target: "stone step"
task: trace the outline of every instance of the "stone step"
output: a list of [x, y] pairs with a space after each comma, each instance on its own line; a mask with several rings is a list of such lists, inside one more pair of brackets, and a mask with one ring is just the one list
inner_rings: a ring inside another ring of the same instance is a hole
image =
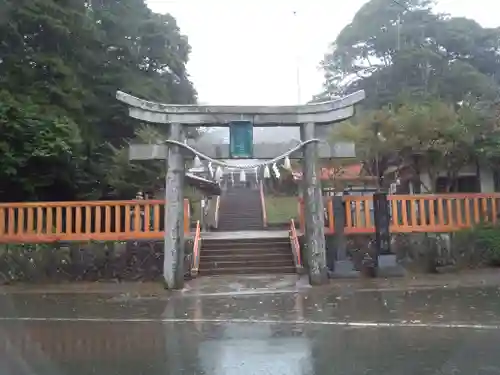
[[229, 209], [219, 209], [219, 214], [235, 214], [240, 213], [238, 214], [255, 215], [259, 214], [263, 211], [260, 209], [255, 209], [254, 204], [250, 207], [246, 206], [242, 206], [238, 205], [238, 206], [234, 205]]
[[255, 252], [251, 253], [247, 252], [234, 252], [230, 254], [230, 256], [215, 251], [211, 252], [201, 253], [200, 262], [223, 262], [229, 259], [233, 261], [261, 261], [265, 260], [270, 261], [280, 261], [287, 262], [291, 260], [291, 254], [288, 252], [279, 252], [279, 251], [271, 253], [263, 252]]
[[244, 214], [232, 213], [230, 214], [225, 214], [219, 215], [219, 222], [230, 221], [234, 220], [243, 221], [250, 221], [261, 222], [262, 220], [262, 216], [259, 212], [258, 215], [250, 215]]
[[224, 222], [236, 220], [241, 221], [249, 221], [262, 222], [262, 215], [259, 213], [255, 215], [250, 215], [238, 213], [234, 213], [229, 214], [220, 214], [219, 217], [219, 222]]
[[234, 201], [235, 201], [241, 198], [245, 198], [245, 201], [239, 201], [242, 202], [242, 203], [250, 201], [254, 201], [256, 202], [261, 200], [259, 195], [251, 195], [243, 194], [239, 193], [241, 194], [228, 194], [222, 195], [222, 197], [225, 201], [225, 202], [233, 200]]
[[291, 274], [296, 273], [296, 268], [293, 266], [289, 266], [285, 267], [245, 267], [223, 268], [216, 268], [200, 269], [200, 275], [219, 275], [242, 274], [250, 275], [255, 274]]
[[220, 206], [228, 206], [228, 202], [240, 204], [244, 205], [248, 205], [249, 202], [258, 203], [256, 202], [260, 203], [261, 201], [260, 197], [254, 197], [256, 198], [246, 196], [244, 195], [236, 195], [232, 196], [222, 196], [223, 201]]
[[224, 197], [231, 196], [240, 196], [255, 197], [260, 198], [260, 195], [259, 190], [245, 189], [240, 189], [236, 190], [230, 190], [223, 192], [222, 196]]
[[243, 230], [248, 231], [256, 231], [263, 230], [263, 226], [261, 225], [245, 225], [241, 226], [236, 224], [229, 224], [227, 225], [220, 225], [218, 226], [218, 230], [222, 232], [235, 232]]
[[[244, 204], [250, 202], [261, 202], [260, 196], [255, 196], [257, 197], [239, 194], [234, 194], [232, 195], [224, 195], [223, 194], [222, 199], [224, 199], [224, 205], [228, 202], [236, 202]], [[242, 199], [246, 199], [244, 201], [240, 200]]]
[[240, 227], [241, 229], [239, 230], [243, 231], [246, 230], [245, 226], [251, 226], [255, 227], [256, 226], [262, 228], [263, 226], [261, 222], [254, 219], [250, 220], [247, 220], [238, 218], [234, 218], [234, 219], [219, 221], [219, 225], [221, 225], [232, 226]]
[[[235, 206], [240, 207], [246, 207], [250, 209], [254, 209], [257, 210], [261, 204], [260, 200], [257, 201], [249, 200], [243, 197], [239, 197], [239, 198], [232, 200], [226, 200], [221, 204], [220, 205], [219, 209], [222, 210], [228, 209], [230, 210], [234, 208]], [[244, 202], [241, 200], [245, 200]]]
[[220, 209], [224, 209], [233, 207], [233, 205], [244, 206], [249, 207], [256, 204], [261, 204], [261, 200], [250, 200], [245, 197], [238, 197], [233, 199], [222, 198], [224, 199], [223, 203], [220, 204]]
[[284, 237], [268, 238], [270, 237], [254, 238], [243, 237], [241, 238], [217, 239], [204, 239], [202, 243], [202, 248], [200, 254], [200, 275], [250, 274], [273, 274], [294, 273], [296, 272], [290, 243], [288, 238]]
[[290, 248], [290, 240], [287, 238], [275, 238], [277, 239], [269, 238], [265, 239], [261, 238], [243, 238], [239, 239], [230, 239], [232, 240], [224, 239], [202, 239], [202, 249], [219, 248], [260, 248], [264, 250], [277, 247], [284, 248]]
[[229, 212], [225, 212], [223, 211], [219, 212], [219, 218], [222, 219], [231, 217], [240, 218], [254, 218], [258, 220], [262, 220], [262, 215], [260, 210], [256, 212], [250, 212], [247, 210], [243, 208], [238, 208], [237, 210]]
[[292, 256], [291, 249], [281, 248], [282, 249], [277, 248], [261, 249], [256, 248], [254, 249], [201, 249], [201, 257], [207, 257], [211, 258], [214, 257], [223, 258], [229, 260], [240, 257], [241, 258], [254, 256], [260, 258], [264, 255], [268, 254], [279, 254], [284, 257], [285, 256]]
[[263, 218], [261, 202], [259, 190], [244, 188], [235, 188], [224, 192], [221, 197], [219, 211], [218, 231], [232, 231], [261, 230], [264, 228], [263, 223]]
[[[231, 207], [231, 209], [225, 210], [219, 210], [219, 214], [233, 215], [237, 214], [241, 216], [245, 215], [250, 216], [254, 215], [259, 214], [263, 211], [262, 210], [253, 208]], [[243, 209], [245, 211], [240, 211]]]
[[222, 242], [213, 242], [203, 241], [202, 248], [207, 250], [214, 249], [228, 249], [243, 250], [249, 249], [261, 250], [266, 251], [272, 249], [286, 249], [290, 248], [290, 242], [268, 242], [270, 243], [252, 242], [246, 239], [247, 243], [240, 240], [232, 243]]
[[255, 260], [247, 261], [237, 260], [215, 261], [200, 261], [200, 269], [216, 269], [239, 268], [250, 268], [273, 267], [277, 268], [286, 267], [294, 267], [293, 259], [291, 258], [289, 259], [281, 260], [277, 261], [261, 260]]
[[258, 219], [254, 217], [251, 218], [249, 217], [233, 216], [235, 217], [224, 217], [221, 219], [219, 219], [219, 223], [231, 223], [235, 222], [242, 223], [261, 223], [263, 219]]
[[231, 204], [231, 207], [225, 208], [219, 208], [219, 213], [235, 213], [239, 212], [242, 213], [244, 212], [239, 210], [244, 210], [245, 213], [250, 214], [256, 214], [262, 212], [261, 208], [256, 208], [255, 205], [258, 204], [260, 205], [260, 203], [254, 203], [250, 205], [239, 205], [235, 204]]
[[[236, 218], [233, 220], [229, 220], [219, 221], [219, 226], [239, 226], [246, 227], [244, 226], [254, 227], [258, 227], [262, 228], [263, 226], [261, 222], [258, 222], [254, 220], [236, 219]], [[243, 229], [241, 230], [245, 230], [247, 229]]]
[[259, 213], [259, 217], [249, 217], [241, 215], [225, 215], [219, 216], [219, 223], [223, 222], [224, 223], [233, 222], [246, 223], [250, 223], [254, 222], [256, 223], [260, 223], [262, 222], [262, 218]]
[[243, 230], [248, 231], [256, 231], [263, 230], [263, 226], [262, 225], [254, 224], [247, 224], [243, 225], [233, 224], [219, 224], [218, 229], [219, 231], [226, 232], [234, 232]]

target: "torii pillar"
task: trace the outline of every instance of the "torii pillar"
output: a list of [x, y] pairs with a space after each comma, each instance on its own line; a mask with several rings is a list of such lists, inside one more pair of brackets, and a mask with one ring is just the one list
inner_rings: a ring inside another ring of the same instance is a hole
[[[172, 105], [145, 101], [122, 92], [117, 92], [117, 99], [128, 105], [130, 116], [139, 120], [159, 124], [169, 124], [171, 140], [182, 141], [183, 126], [201, 127], [228, 126], [233, 122], [249, 121], [256, 127], [277, 126], [300, 126], [302, 142], [316, 138], [316, 128], [345, 120], [353, 116], [355, 104], [363, 100], [365, 95], [363, 90], [345, 97], [326, 102], [305, 105], [283, 106], [218, 106], [196, 105]], [[130, 158], [135, 160], [158, 159], [167, 159], [167, 171], [165, 193], [166, 203], [165, 216], [165, 245], [164, 276], [166, 288], [177, 289], [183, 288], [184, 263], [183, 202], [183, 184], [184, 160], [179, 146], [167, 147], [159, 141], [157, 145], [142, 145], [131, 147]], [[291, 158], [303, 159], [303, 173], [305, 212], [305, 244], [310, 283], [316, 285], [328, 283], [325, 245], [323, 205], [320, 182], [317, 176], [317, 158], [354, 157], [353, 151], [340, 155], [338, 146], [315, 142], [305, 145], [303, 151], [292, 154]], [[289, 144], [276, 143], [254, 148], [253, 159], [272, 159], [292, 149]], [[202, 145], [199, 149], [195, 143], [189, 143], [198, 151], [214, 159], [230, 159], [229, 145]]]

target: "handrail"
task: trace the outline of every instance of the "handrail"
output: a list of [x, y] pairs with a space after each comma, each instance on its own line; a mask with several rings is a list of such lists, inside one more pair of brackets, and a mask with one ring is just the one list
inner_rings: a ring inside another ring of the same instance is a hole
[[334, 220], [333, 203], [332, 199], [328, 199], [327, 204], [327, 213], [329, 221], [328, 222], [328, 232], [333, 233], [334, 233], [335, 227]]
[[[130, 201], [54, 202], [4, 203], [0, 204], [0, 243], [17, 243], [71, 241], [87, 241], [91, 240], [105, 241], [148, 240], [162, 239], [164, 235], [164, 218], [161, 213], [165, 200], [132, 200]], [[184, 232], [189, 233], [189, 204], [187, 199], [184, 199]]]
[[300, 250], [300, 244], [298, 240], [297, 232], [296, 231], [294, 219], [291, 219], [290, 222], [290, 233], [289, 233], [292, 250], [294, 258], [294, 262], [297, 272], [299, 273], [302, 271], [303, 267]]
[[305, 214], [304, 199], [301, 197], [299, 197], [297, 206], [299, 219], [299, 227], [302, 232], [305, 232]]
[[220, 200], [220, 194], [216, 199], [215, 216], [215, 228], [218, 228], [219, 218]]
[[189, 233], [190, 232], [191, 214], [189, 200], [185, 198], [183, 203], [184, 205], [184, 224], [183, 222], [184, 227], [184, 231], [185, 233]]
[[263, 226], [266, 227], [267, 227], [268, 224], [267, 219], [267, 213], [265, 199], [264, 190], [262, 181], [261, 180], [259, 185], [261, 204], [262, 210], [262, 214]]
[[193, 245], [193, 262], [191, 270], [191, 276], [195, 277], [198, 273], [200, 260], [201, 240], [201, 236], [200, 221], [198, 220], [197, 222], [194, 240]]

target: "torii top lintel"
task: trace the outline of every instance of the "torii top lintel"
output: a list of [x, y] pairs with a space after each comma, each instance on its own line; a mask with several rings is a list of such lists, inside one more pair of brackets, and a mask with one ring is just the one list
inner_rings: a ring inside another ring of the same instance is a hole
[[154, 123], [178, 123], [195, 126], [225, 126], [234, 121], [250, 121], [256, 126], [295, 126], [301, 124], [313, 122], [317, 124], [331, 124], [352, 117], [354, 113], [354, 105], [362, 101], [365, 97], [365, 91], [361, 90], [341, 98], [325, 102], [302, 105], [284, 106], [228, 106], [206, 105], [187, 105], [165, 104], [143, 100], [117, 90], [116, 98], [129, 106], [129, 116], [144, 121]]

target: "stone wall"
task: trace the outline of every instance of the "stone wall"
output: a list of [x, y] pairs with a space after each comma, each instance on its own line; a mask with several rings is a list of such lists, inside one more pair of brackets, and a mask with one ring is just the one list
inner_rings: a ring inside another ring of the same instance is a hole
[[[410, 271], [422, 273], [434, 273], [444, 268], [450, 269], [457, 269], [474, 268], [488, 266], [497, 266], [500, 258], [499, 252], [489, 246], [485, 246], [483, 241], [479, 241], [473, 231], [463, 232], [438, 234], [434, 233], [423, 233], [391, 234], [391, 252], [397, 256], [398, 262]], [[376, 251], [375, 234], [360, 234], [346, 236], [347, 253], [356, 266], [367, 252], [371, 255]], [[336, 255], [336, 244], [334, 234], [326, 237], [327, 253]]]
[[[162, 281], [163, 263], [163, 241], [131, 241], [129, 242], [102, 242], [34, 244], [0, 244], [0, 284], [19, 282], [38, 282], [91, 281]], [[191, 263], [192, 241], [186, 241], [185, 254], [185, 263], [186, 277], [188, 277]]]

